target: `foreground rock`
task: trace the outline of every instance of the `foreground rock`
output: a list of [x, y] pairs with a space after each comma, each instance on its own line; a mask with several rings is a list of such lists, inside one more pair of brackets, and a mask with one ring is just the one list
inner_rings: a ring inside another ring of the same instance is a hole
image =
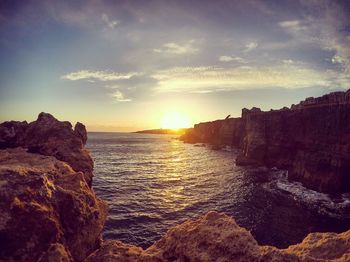
[[279, 249], [268, 246], [259, 246], [256, 241], [249, 232], [237, 225], [233, 219], [221, 213], [214, 212], [210, 212], [196, 221], [190, 220], [171, 229], [168, 232], [164, 237], [146, 250], [117, 241], [106, 241], [101, 248], [88, 257], [87, 261], [180, 261], [280, 261], [349, 261], [350, 257], [350, 230], [341, 234], [329, 233], [313, 233], [308, 235], [303, 242], [297, 245], [293, 245], [286, 249]]
[[86, 256], [99, 247], [101, 234], [106, 218], [106, 204], [96, 197], [85, 181], [83, 173], [74, 171], [69, 165], [52, 157], [29, 153], [23, 148], [0, 150], [0, 260], [11, 261], [35, 261], [39, 260], [46, 261], [50, 259], [68, 261], [74, 260], [79, 261], [83, 260]]
[[71, 124], [66, 121], [63, 122], [59, 121], [51, 115], [46, 113], [40, 113], [37, 120], [28, 124], [27, 122], [11, 121], [0, 124], [0, 149], [20, 147], [27, 148], [29, 152], [45, 155], [52, 156], [69, 164], [74, 170], [83, 172], [86, 182], [91, 186], [93, 171], [93, 162], [89, 153], [84, 147], [87, 140], [87, 133], [84, 125], [78, 122], [73, 129]]
[[293, 105], [290, 109], [286, 108], [264, 112], [257, 108], [249, 109], [242, 109], [242, 118], [232, 118], [199, 124], [182, 137], [184, 141], [194, 143], [208, 143], [216, 145], [228, 145], [240, 148], [241, 152], [235, 161], [237, 165], [247, 165], [276, 167], [287, 170], [291, 179], [300, 181], [306, 186], [318, 191], [330, 193], [350, 192], [350, 90], [346, 92], [336, 92], [317, 98], [309, 98], [297, 105]]

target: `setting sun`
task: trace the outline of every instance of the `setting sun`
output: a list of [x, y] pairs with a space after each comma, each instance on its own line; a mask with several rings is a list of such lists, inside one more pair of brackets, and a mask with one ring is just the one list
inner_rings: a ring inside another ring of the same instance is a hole
[[189, 117], [186, 114], [178, 112], [166, 112], [163, 116], [161, 120], [161, 128], [164, 129], [171, 129], [188, 128], [192, 126], [191, 121]]

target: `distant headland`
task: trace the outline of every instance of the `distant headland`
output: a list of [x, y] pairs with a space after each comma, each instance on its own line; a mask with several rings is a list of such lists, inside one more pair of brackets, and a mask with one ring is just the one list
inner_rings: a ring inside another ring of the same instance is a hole
[[134, 133], [149, 134], [165, 134], [178, 135], [182, 135], [189, 131], [190, 128], [181, 128], [179, 129], [157, 129], [143, 130], [134, 132]]

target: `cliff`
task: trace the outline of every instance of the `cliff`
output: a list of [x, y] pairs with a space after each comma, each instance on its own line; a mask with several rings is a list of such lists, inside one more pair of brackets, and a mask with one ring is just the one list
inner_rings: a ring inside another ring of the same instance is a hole
[[218, 120], [210, 122], [199, 123], [194, 125], [194, 128], [188, 129], [186, 133], [179, 138], [188, 143], [207, 143], [218, 146], [222, 146], [226, 145], [231, 146], [241, 147], [243, 133], [244, 131], [244, 124], [241, 118], [230, 118], [223, 120]]
[[[73, 130], [69, 122], [60, 122], [49, 114], [41, 113], [36, 121], [29, 124], [25, 122], [6, 122], [0, 125], [0, 194], [0, 261], [350, 261], [350, 231], [339, 234], [333, 233], [313, 233], [308, 235], [303, 242], [285, 249], [279, 249], [268, 246], [260, 246], [248, 231], [238, 226], [232, 218], [216, 212], [210, 212], [196, 220], [189, 220], [170, 229], [165, 236], [145, 250], [139, 247], [116, 241], [102, 241], [101, 234], [107, 215], [107, 207], [104, 201], [98, 198], [90, 187], [92, 175], [91, 160], [89, 153], [84, 147], [87, 138], [85, 127], [78, 123]], [[82, 161], [79, 165], [73, 161]]]
[[224, 145], [231, 145], [240, 148], [241, 152], [236, 159], [236, 165], [264, 165], [270, 167], [276, 167], [287, 170], [290, 179], [301, 181], [305, 186], [322, 192], [337, 193], [350, 191], [350, 91], [345, 92], [336, 92], [317, 98], [308, 98], [297, 105], [293, 105], [289, 108], [264, 112], [257, 108], [251, 110], [243, 109], [241, 117], [222, 120], [195, 125], [193, 130], [181, 137], [186, 142], [201, 142]]

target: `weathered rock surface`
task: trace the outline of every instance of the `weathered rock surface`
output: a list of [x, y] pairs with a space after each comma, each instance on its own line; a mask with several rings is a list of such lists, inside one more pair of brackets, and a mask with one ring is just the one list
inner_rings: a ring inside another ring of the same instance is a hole
[[242, 154], [237, 159], [238, 164], [252, 163], [260, 165], [274, 166], [288, 170], [290, 178], [300, 181], [308, 187], [319, 191], [335, 193], [350, 192], [350, 91], [327, 95], [320, 98], [305, 100], [310, 102], [302, 102], [293, 108], [267, 112], [246, 112], [243, 118], [245, 129], [243, 140]]
[[0, 260], [13, 261], [36, 261], [40, 259], [44, 261], [50, 260], [49, 257], [61, 257], [63, 261], [69, 261], [73, 258], [78, 261], [82, 260], [99, 246], [101, 233], [106, 219], [106, 204], [96, 196], [87, 184], [82, 172], [76, 172], [67, 164], [53, 157], [30, 153], [21, 148], [0, 150]]
[[242, 118], [232, 118], [199, 124], [194, 126], [193, 130], [181, 137], [185, 142], [230, 145], [240, 148], [241, 152], [236, 159], [236, 165], [250, 165], [276, 167], [288, 170], [291, 179], [300, 181], [308, 187], [319, 191], [333, 193], [350, 192], [350, 90], [346, 92], [336, 92], [317, 98], [308, 98], [297, 105], [292, 105], [291, 109], [286, 108], [264, 112], [257, 108], [249, 109], [242, 109]]
[[91, 186], [93, 171], [93, 162], [89, 153], [84, 147], [87, 140], [87, 133], [84, 125], [78, 122], [73, 131], [72, 126], [69, 122], [63, 122], [59, 121], [51, 115], [46, 113], [40, 113], [37, 120], [30, 123], [14, 121], [6, 122], [0, 124], [0, 149], [19, 147], [27, 148], [31, 152], [44, 155], [52, 156], [67, 163], [76, 171], [82, 171], [87, 182]]
[[196, 221], [189, 220], [183, 223], [170, 229], [166, 235], [146, 250], [117, 241], [106, 241], [101, 248], [88, 257], [87, 261], [180, 261], [287, 261], [349, 261], [350, 257], [350, 230], [341, 234], [331, 233], [312, 233], [307, 236], [302, 243], [291, 246], [286, 249], [278, 249], [274, 247], [266, 246], [259, 246], [250, 233], [243, 228], [239, 227], [231, 217], [215, 212], [210, 212]]

